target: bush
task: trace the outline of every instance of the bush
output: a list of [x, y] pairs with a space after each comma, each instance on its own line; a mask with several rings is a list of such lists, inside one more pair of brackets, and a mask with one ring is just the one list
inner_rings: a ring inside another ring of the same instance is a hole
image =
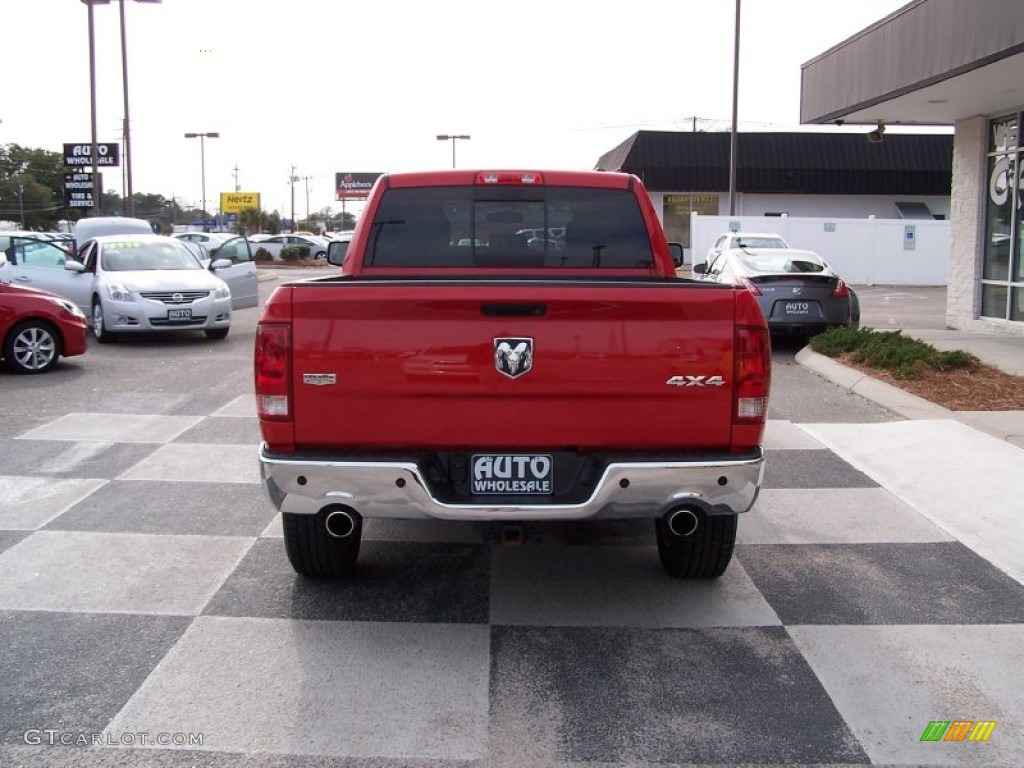
[[254, 261], [259, 262], [268, 262], [273, 261], [272, 256], [269, 251], [264, 248], [257, 248], [254, 254]]
[[308, 246], [287, 246], [281, 250], [281, 259], [287, 262], [296, 262], [308, 259], [310, 256], [310, 250]]
[[890, 372], [897, 379], [918, 379], [927, 368], [939, 371], [973, 367], [979, 363], [978, 357], [963, 351], [940, 351], [925, 342], [903, 336], [900, 331], [885, 332], [868, 329], [835, 328], [815, 337], [810, 341], [813, 350], [830, 357], [841, 357], [847, 354], [854, 363]]

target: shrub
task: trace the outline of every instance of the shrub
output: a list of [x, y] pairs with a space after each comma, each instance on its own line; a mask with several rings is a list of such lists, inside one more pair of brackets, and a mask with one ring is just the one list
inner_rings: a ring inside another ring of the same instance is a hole
[[903, 336], [900, 331], [881, 332], [865, 328], [858, 329], [836, 328], [814, 337], [810, 346], [817, 352], [832, 357], [848, 355], [853, 362], [873, 368], [890, 371], [896, 379], [912, 379], [920, 377], [926, 368], [944, 371], [960, 368], [970, 368], [980, 362], [975, 356], [959, 350], [941, 352], [925, 342]]
[[[302, 257], [302, 248], [298, 246], [286, 246], [280, 251], [281, 259], [286, 262], [298, 262]], [[308, 254], [308, 248], [307, 250], [307, 256]]]
[[269, 251], [264, 248], [257, 248], [254, 254], [254, 261], [259, 262], [266, 262], [273, 261], [272, 256]]

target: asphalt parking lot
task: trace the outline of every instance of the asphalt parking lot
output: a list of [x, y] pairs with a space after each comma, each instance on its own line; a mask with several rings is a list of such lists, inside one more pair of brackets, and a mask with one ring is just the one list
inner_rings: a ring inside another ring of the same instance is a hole
[[[43, 377], [0, 376], [0, 766], [615, 766], [772, 764], [1016, 766], [1024, 761], [1024, 586], [969, 533], [948, 525], [931, 486], [910, 482], [921, 467], [900, 464], [902, 442], [929, 447], [951, 437], [969, 447], [986, 437], [904, 419], [819, 377], [794, 362], [797, 344], [776, 345], [764, 491], [741, 523], [736, 556], [725, 576], [713, 583], [681, 583], [662, 574], [648, 524], [534, 525], [522, 547], [501, 546], [487, 526], [370, 521], [366, 528], [360, 575], [353, 581], [308, 582], [294, 575], [284, 555], [279, 521], [259, 486], [251, 377], [256, 310], [244, 310], [223, 343], [187, 335], [98, 346]], [[880, 328], [935, 322], [945, 305], [942, 290], [859, 286], [864, 324]], [[988, 739], [921, 740], [944, 723], [969, 723]], [[287, 273], [261, 284], [264, 297]]]

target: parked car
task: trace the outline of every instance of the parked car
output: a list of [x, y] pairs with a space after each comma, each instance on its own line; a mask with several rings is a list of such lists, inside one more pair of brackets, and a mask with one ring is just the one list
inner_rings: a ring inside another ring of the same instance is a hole
[[[38, 374], [52, 369], [61, 357], [81, 355], [87, 350], [87, 319], [83, 312], [70, 300], [45, 291], [0, 282], [0, 357], [9, 369], [21, 374]], [[7, 267], [6, 254], [0, 251], [0, 275]]]
[[739, 248], [755, 248], [759, 249], [772, 248], [789, 248], [787, 241], [777, 233], [735, 232], [728, 232], [718, 236], [708, 252], [705, 260], [707, 264], [724, 251]]
[[[45, 289], [69, 299], [90, 317], [94, 337], [101, 343], [112, 341], [120, 334], [150, 331], [185, 330], [203, 330], [209, 338], [221, 339], [227, 336], [230, 327], [233, 296], [229, 284], [217, 275], [232, 266], [229, 259], [216, 259], [206, 268], [185, 243], [172, 237], [149, 234], [124, 234], [96, 237], [79, 246], [76, 259], [67, 259], [61, 267], [55, 267], [52, 258], [36, 259], [36, 250], [45, 254], [44, 248], [61, 251], [51, 243], [16, 243], [11, 247], [19, 260], [7, 266], [0, 276], [6, 282], [15, 282]], [[33, 259], [20, 259], [27, 252]]]
[[197, 243], [204, 246], [208, 251], [212, 251], [219, 247], [229, 240], [238, 236], [232, 233], [191, 232], [174, 233], [173, 237], [185, 241]]
[[282, 250], [286, 247], [292, 246], [309, 248], [310, 258], [325, 259], [328, 247], [328, 241], [318, 236], [312, 235], [280, 234], [256, 241], [259, 247], [268, 251], [274, 260], [280, 260]]
[[817, 253], [807, 250], [778, 247], [773, 243], [765, 247], [741, 246], [723, 250], [708, 263], [694, 265], [695, 277], [721, 282], [743, 285], [754, 294], [768, 322], [770, 331], [775, 334], [809, 335], [837, 326], [859, 327], [860, 317], [859, 300], [855, 293]]

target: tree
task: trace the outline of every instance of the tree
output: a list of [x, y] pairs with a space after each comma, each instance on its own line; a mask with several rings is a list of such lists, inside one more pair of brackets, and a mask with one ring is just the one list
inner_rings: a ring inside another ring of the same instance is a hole
[[54, 229], [58, 218], [62, 216], [63, 200], [63, 158], [61, 154], [44, 150], [28, 148], [15, 144], [0, 147], [0, 218], [19, 222], [27, 229]]

